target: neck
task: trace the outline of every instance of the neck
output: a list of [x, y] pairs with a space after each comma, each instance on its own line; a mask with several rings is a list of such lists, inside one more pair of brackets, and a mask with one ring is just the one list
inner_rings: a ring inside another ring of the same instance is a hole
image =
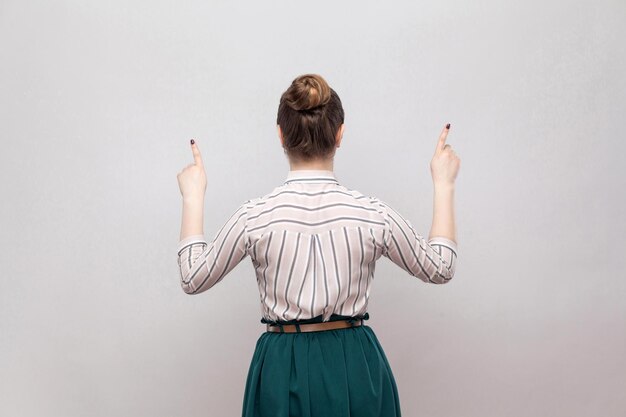
[[290, 170], [326, 170], [333, 171], [334, 169], [333, 162], [333, 158], [328, 160], [320, 160], [305, 162], [290, 161]]

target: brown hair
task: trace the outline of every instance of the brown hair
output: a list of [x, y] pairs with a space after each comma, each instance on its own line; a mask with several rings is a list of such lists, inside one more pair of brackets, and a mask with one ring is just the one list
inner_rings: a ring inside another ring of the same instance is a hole
[[283, 135], [285, 152], [292, 158], [307, 160], [330, 157], [334, 152], [336, 140], [336, 135], [340, 126], [344, 121], [344, 111], [339, 96], [319, 74], [303, 74], [293, 80], [290, 86], [281, 96], [278, 110], [277, 123], [280, 127]]

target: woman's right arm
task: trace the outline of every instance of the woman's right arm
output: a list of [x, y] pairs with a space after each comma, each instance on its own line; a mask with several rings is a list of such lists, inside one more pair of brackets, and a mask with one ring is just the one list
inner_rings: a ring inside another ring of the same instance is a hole
[[383, 201], [377, 199], [378, 204], [382, 207], [388, 227], [386, 236], [383, 243], [383, 254], [412, 275], [419, 278], [425, 282], [437, 284], [444, 284], [450, 281], [455, 274], [458, 249], [454, 217], [454, 183], [459, 167], [460, 161], [449, 145], [444, 144], [449, 126], [440, 135], [435, 154], [431, 163], [431, 169], [435, 188], [433, 221], [431, 231], [427, 240], [418, 233], [407, 219], [394, 209]]

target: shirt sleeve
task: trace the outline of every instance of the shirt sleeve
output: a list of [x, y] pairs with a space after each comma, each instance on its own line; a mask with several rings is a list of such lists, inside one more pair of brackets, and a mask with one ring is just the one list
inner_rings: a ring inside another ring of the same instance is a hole
[[249, 200], [238, 207], [216, 234], [212, 241], [208, 244], [203, 234], [189, 236], [179, 241], [177, 250], [178, 258], [178, 264], [181, 286], [184, 292], [191, 295], [201, 293], [209, 289], [219, 282], [237, 265], [245, 258], [247, 251], [246, 218], [246, 205]]
[[382, 209], [387, 227], [383, 244], [382, 254], [411, 275], [416, 277], [427, 283], [440, 284], [445, 284], [453, 278], [456, 268], [457, 260], [458, 244], [452, 240], [438, 235], [427, 240], [415, 231], [411, 223], [403, 216], [383, 201], [376, 199]]

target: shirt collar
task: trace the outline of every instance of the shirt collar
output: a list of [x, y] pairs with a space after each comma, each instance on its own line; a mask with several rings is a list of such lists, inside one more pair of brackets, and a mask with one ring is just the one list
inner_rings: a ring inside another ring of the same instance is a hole
[[284, 184], [297, 183], [333, 183], [337, 184], [339, 183], [337, 178], [333, 171], [329, 170], [313, 169], [307, 169], [305, 170], [289, 170]]

